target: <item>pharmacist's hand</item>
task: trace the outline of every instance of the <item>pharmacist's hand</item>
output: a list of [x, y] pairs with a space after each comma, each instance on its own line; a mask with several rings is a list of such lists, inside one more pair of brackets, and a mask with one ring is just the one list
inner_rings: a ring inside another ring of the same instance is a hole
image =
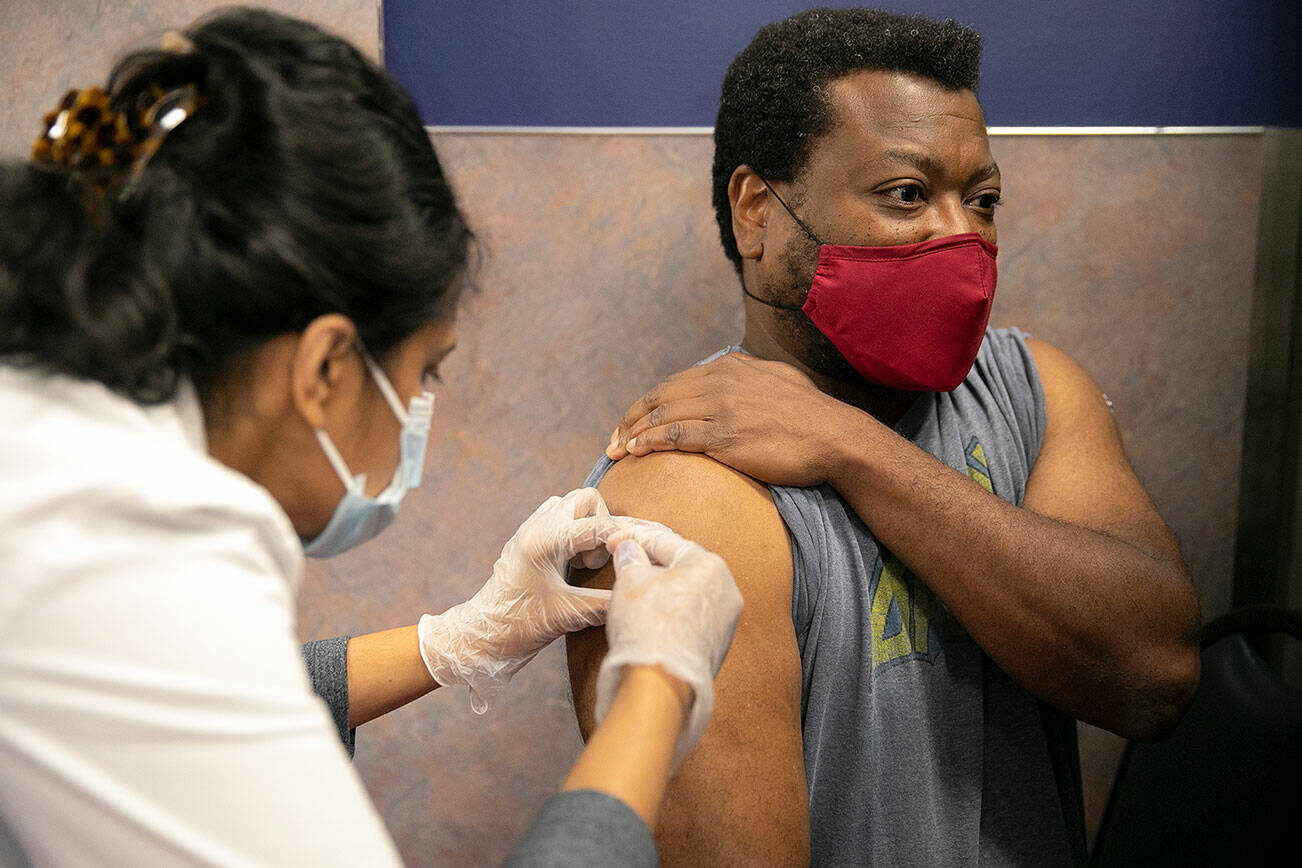
[[470, 688], [472, 708], [480, 714], [487, 710], [494, 695], [545, 646], [565, 633], [604, 623], [612, 592], [571, 586], [564, 581], [567, 562], [597, 569], [610, 558], [605, 544], [612, 534], [636, 520], [612, 517], [596, 489], [586, 488], [548, 499], [524, 522], [503, 549], [490, 578], [473, 598], [439, 615], [423, 615], [418, 628], [423, 659], [435, 680], [442, 685], [465, 684]]
[[616, 577], [606, 630], [609, 650], [598, 672], [595, 717], [600, 722], [609, 708], [626, 665], [657, 665], [692, 688], [694, 698], [674, 756], [676, 765], [704, 731], [713, 707], [713, 679], [727, 654], [744, 602], [726, 563], [721, 558], [654, 522], [637, 521], [611, 535], [608, 544], [614, 547]]

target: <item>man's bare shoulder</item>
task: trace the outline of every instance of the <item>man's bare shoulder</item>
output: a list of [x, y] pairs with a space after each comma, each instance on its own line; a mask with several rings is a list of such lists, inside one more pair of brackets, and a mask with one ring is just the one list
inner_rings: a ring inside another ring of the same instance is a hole
[[725, 557], [740, 583], [750, 584], [786, 580], [786, 591], [790, 592], [790, 550], [785, 527], [767, 488], [752, 478], [706, 456], [692, 453], [659, 452], [640, 457], [631, 455], [614, 464], [598, 487], [612, 513], [663, 522], [676, 532]]
[[690, 509], [703, 505], [703, 501], [739, 501], [743, 507], [773, 502], [766, 487], [750, 477], [705, 455], [685, 452], [655, 452], [642, 456], [630, 455], [615, 463], [599, 485], [608, 504], [612, 498], [627, 501], [630, 506], [647, 509]]

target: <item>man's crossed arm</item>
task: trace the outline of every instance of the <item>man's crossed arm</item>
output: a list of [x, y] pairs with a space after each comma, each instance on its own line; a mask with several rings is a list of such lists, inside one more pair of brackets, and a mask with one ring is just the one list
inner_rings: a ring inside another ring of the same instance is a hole
[[807, 377], [789, 366], [735, 354], [671, 377], [634, 405], [626, 415], [608, 454], [615, 458], [672, 449], [703, 453], [776, 485], [833, 485], [880, 541], [936, 593], [988, 655], [1034, 696], [1082, 720], [1137, 740], [1161, 737], [1177, 723], [1197, 684], [1199, 604], [1174, 539], [1127, 462], [1116, 425], [1096, 384], [1070, 358], [1045, 342], [1027, 341], [1037, 366], [1046, 401], [1047, 425], [1021, 508], [1005, 502], [916, 447], [872, 417], [819, 391]]

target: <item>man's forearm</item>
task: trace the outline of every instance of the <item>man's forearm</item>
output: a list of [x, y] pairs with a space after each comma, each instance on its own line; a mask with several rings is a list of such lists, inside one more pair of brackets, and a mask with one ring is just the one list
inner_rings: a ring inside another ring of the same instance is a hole
[[1159, 552], [1008, 504], [857, 410], [852, 430], [840, 432], [835, 442], [854, 445], [852, 450], [837, 448], [828, 479], [886, 548], [934, 591], [986, 653], [1019, 683], [1050, 704], [1078, 718], [1131, 737], [1154, 737], [1173, 725], [1191, 692], [1190, 667], [1196, 672], [1197, 603], [1181, 563]]

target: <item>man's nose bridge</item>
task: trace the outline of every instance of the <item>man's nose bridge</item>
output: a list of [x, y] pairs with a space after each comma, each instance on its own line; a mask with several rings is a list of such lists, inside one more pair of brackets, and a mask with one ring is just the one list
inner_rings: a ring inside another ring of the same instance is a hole
[[971, 213], [965, 206], [960, 197], [956, 195], [946, 195], [939, 198], [933, 202], [932, 215], [931, 239], [978, 231]]

